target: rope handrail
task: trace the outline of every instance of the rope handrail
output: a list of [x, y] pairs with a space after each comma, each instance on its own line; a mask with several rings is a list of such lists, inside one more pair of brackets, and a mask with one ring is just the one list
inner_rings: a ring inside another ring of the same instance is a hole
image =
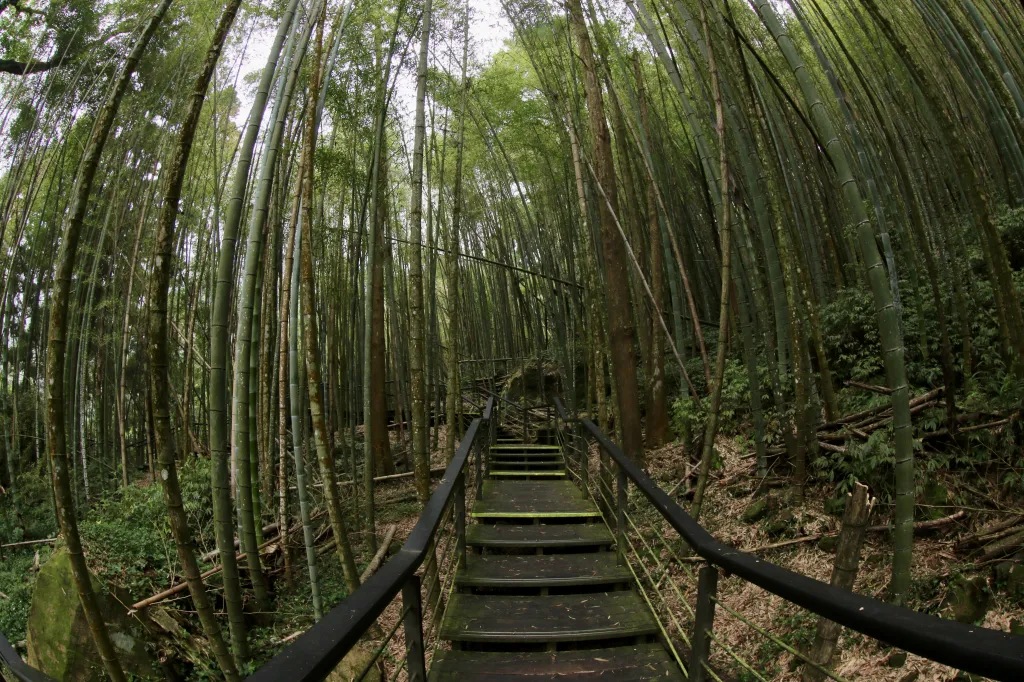
[[555, 408], [561, 421], [579, 423], [696, 553], [711, 564], [803, 608], [865, 635], [945, 665], [998, 680], [1024, 680], [1024, 637], [977, 626], [951, 621], [847, 591], [787, 569], [719, 542], [671, 498], [589, 419], [577, 419], [569, 416], [561, 400], [554, 397]]
[[394, 599], [425, 559], [444, 511], [456, 490], [480, 431], [480, 424], [491, 419], [494, 402], [492, 397], [488, 402], [482, 417], [473, 420], [439, 483], [402, 548], [359, 588], [331, 610], [318, 622], [248, 678], [248, 682], [277, 682], [285, 679], [297, 682], [324, 679]]

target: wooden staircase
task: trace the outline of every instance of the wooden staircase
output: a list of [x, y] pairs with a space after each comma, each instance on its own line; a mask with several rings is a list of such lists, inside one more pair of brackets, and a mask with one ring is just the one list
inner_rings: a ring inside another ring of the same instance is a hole
[[594, 503], [566, 478], [564, 459], [558, 446], [517, 443], [506, 437], [490, 448], [489, 472], [470, 515], [476, 521], [466, 530], [467, 558], [455, 575], [456, 592], [451, 596], [440, 631], [441, 639], [451, 643], [451, 649], [437, 651], [430, 669], [430, 682], [460, 682], [466, 679], [492, 682], [531, 682], [543, 680], [639, 682], [649, 680], [683, 681], [682, 673], [658, 639], [659, 627], [643, 599], [633, 590], [631, 572], [613, 548], [614, 540]]

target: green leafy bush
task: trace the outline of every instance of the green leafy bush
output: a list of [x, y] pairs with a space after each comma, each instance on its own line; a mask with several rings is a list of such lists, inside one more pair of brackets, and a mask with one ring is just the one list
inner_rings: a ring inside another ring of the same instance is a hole
[[1012, 268], [1019, 271], [1024, 269], [1024, 206], [1014, 208], [1007, 208], [998, 218], [996, 224]]
[[854, 484], [858, 482], [868, 485], [874, 495], [883, 501], [891, 501], [893, 489], [895, 454], [889, 429], [879, 429], [871, 434], [866, 442], [848, 441], [845, 453], [837, 453], [823, 450], [812, 466], [822, 478], [835, 484], [835, 495], [841, 497], [853, 490]]
[[[89, 509], [80, 527], [81, 534], [89, 547], [92, 566], [97, 573], [136, 594], [141, 594], [153, 587], [153, 577], [166, 575], [166, 568], [177, 561], [161, 484], [151, 484], [143, 486], [131, 486], [105, 498]], [[209, 461], [194, 457], [189, 459], [179, 469], [179, 480], [186, 512], [194, 538], [203, 545], [202, 539], [213, 537]]]
[[[744, 366], [736, 360], [727, 360], [723, 380], [718, 427], [721, 432], [732, 432], [737, 429], [742, 418], [749, 414], [750, 395], [748, 374]], [[705, 431], [710, 403], [710, 397], [703, 398], [699, 406], [687, 392], [673, 402], [671, 414], [672, 428], [677, 437], [694, 450], [699, 452]], [[703, 377], [702, 368], [699, 375]]]

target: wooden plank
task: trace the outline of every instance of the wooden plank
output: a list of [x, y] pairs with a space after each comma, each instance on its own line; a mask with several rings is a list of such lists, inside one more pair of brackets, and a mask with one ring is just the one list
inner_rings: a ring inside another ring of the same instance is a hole
[[468, 557], [466, 567], [457, 572], [455, 579], [457, 585], [469, 587], [547, 587], [593, 585], [629, 582], [632, 576], [628, 566], [618, 564], [616, 552], [595, 552], [591, 553], [535, 555], [475, 555]]
[[682, 682], [685, 678], [665, 650], [658, 644], [615, 647], [605, 649], [549, 652], [499, 652], [441, 651], [437, 653], [430, 670], [429, 682], [462, 682], [467, 679], [481, 682], [537, 682], [557, 679], [569, 682], [645, 682], [659, 680], [666, 682]]
[[538, 444], [512, 443], [499, 443], [490, 446], [491, 451], [560, 451], [560, 445]]
[[493, 477], [516, 478], [563, 478], [566, 474], [564, 470], [510, 470], [506, 469], [498, 470], [492, 469], [490, 475]]
[[601, 514], [590, 500], [582, 498], [578, 488], [568, 481], [520, 481], [488, 480], [483, 483], [483, 498], [477, 501], [472, 512], [473, 518], [581, 518], [596, 517]]
[[589, 524], [545, 524], [509, 525], [475, 524], [467, 528], [467, 542], [469, 546], [493, 548], [538, 548], [600, 546], [610, 545], [614, 540], [604, 523], [591, 523]]
[[492, 468], [510, 469], [513, 468], [522, 468], [526, 467], [530, 468], [545, 469], [558, 468], [564, 466], [564, 462], [560, 459], [546, 460], [507, 460], [503, 458], [501, 459], [492, 459], [491, 464]]
[[558, 451], [536, 451], [526, 452], [496, 451], [492, 450], [491, 455], [491, 459], [512, 460], [553, 460], [562, 459], [562, 453]]
[[561, 642], [599, 640], [653, 635], [658, 632], [657, 624], [642, 600], [632, 590], [591, 594], [524, 596], [453, 594], [441, 628], [440, 637], [447, 640], [475, 642]]

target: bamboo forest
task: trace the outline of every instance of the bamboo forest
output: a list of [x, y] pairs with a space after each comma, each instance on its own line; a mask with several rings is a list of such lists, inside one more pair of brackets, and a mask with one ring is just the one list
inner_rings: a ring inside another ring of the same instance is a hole
[[993, 0], [0, 0], [0, 681], [583, 682], [1024, 680], [1024, 2]]

